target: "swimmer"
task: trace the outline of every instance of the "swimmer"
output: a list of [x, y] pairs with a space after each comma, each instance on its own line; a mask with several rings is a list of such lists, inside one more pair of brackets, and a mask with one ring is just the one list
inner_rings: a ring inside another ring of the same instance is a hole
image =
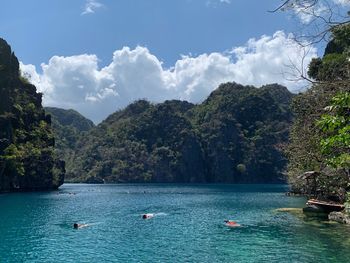
[[224, 220], [226, 226], [231, 227], [237, 227], [241, 226], [241, 225], [234, 221], [230, 220]]
[[77, 229], [82, 228], [88, 226], [88, 224], [82, 224], [74, 223], [73, 225], [74, 229]]
[[155, 214], [149, 213], [145, 214], [143, 214], [142, 217], [144, 219], [149, 219], [155, 216], [153, 215]]

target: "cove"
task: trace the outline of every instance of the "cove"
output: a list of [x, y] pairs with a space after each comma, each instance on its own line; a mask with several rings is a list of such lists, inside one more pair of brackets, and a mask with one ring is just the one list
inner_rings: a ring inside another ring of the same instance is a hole
[[[302, 208], [306, 199], [299, 197], [289, 197], [284, 194], [289, 188], [285, 185], [140, 185], [102, 185], [64, 184], [59, 191], [49, 192], [4, 194], [0, 195], [0, 236], [0, 262], [7, 262], [350, 262], [350, 227], [339, 224], [305, 218], [297, 209], [295, 213], [277, 212], [277, 208]], [[227, 218], [242, 224], [240, 228], [227, 228], [223, 222]], [[77, 230], [72, 228], [75, 222], [88, 224], [88, 226]], [[147, 220], [141, 218], [142, 213], [154, 213], [154, 217]]]

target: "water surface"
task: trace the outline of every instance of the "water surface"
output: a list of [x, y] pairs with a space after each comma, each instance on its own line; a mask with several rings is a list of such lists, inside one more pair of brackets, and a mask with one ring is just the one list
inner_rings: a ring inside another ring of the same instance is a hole
[[[303, 207], [305, 198], [288, 197], [283, 194], [288, 188], [283, 185], [83, 185], [65, 184], [56, 192], [9, 194], [0, 195], [0, 262], [350, 262], [350, 227], [342, 225], [306, 219], [301, 214], [281, 213], [274, 210], [283, 207]], [[232, 219], [241, 224], [241, 228], [227, 228], [223, 223], [223, 219]], [[76, 230], [72, 228], [74, 222], [87, 223], [88, 227]], [[154, 218], [147, 220], [141, 219], [142, 213], [156, 213]]]

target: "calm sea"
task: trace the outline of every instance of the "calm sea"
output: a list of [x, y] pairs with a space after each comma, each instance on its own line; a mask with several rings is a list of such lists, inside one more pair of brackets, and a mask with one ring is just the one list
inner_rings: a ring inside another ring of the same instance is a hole
[[[291, 213], [275, 212], [277, 208], [290, 207], [301, 208], [305, 202], [305, 198], [288, 197], [283, 194], [288, 188], [283, 185], [83, 185], [65, 184], [56, 192], [9, 194], [0, 194], [0, 262], [211, 262], [350, 262], [350, 227], [338, 224], [306, 219], [300, 212]], [[223, 223], [224, 218], [234, 220], [243, 226], [237, 228], [228, 228]], [[75, 222], [88, 224], [87, 227], [76, 230], [72, 227]], [[148, 220], [141, 219], [142, 213], [154, 213], [154, 217]]]

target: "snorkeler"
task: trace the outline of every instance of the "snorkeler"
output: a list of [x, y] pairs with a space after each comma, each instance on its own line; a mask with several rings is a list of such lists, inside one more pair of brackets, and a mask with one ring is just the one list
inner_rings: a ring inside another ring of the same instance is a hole
[[155, 216], [153, 215], [155, 214], [149, 213], [145, 213], [147, 214], [143, 214], [142, 217], [144, 219], [149, 219]]
[[74, 229], [77, 229], [88, 226], [88, 224], [82, 224], [74, 223], [73, 225]]
[[234, 221], [230, 220], [224, 220], [226, 226], [231, 227], [237, 227], [241, 226], [241, 225]]

